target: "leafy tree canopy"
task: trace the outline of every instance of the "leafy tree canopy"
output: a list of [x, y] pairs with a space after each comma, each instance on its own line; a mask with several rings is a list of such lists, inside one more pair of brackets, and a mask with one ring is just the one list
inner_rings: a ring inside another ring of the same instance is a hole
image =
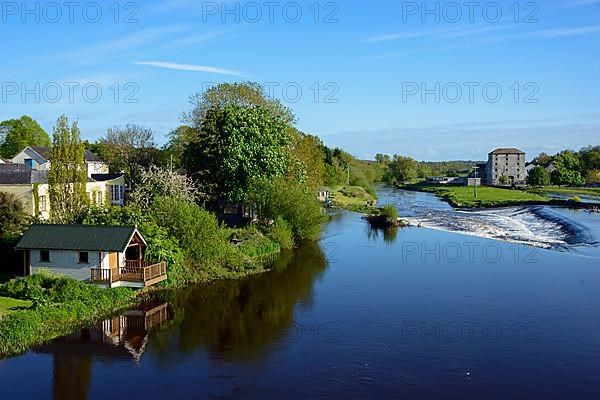
[[51, 211], [51, 220], [56, 223], [65, 224], [73, 223], [82, 213], [87, 202], [86, 190], [87, 174], [84, 158], [84, 145], [80, 138], [80, 132], [77, 123], [69, 124], [67, 116], [60, 116], [54, 129], [53, 142], [50, 157], [50, 169], [48, 174], [49, 192]]
[[240, 83], [222, 83], [207, 90], [191, 97], [190, 102], [193, 108], [191, 112], [185, 115], [185, 119], [188, 124], [194, 128], [201, 129], [206, 119], [209, 112], [216, 109], [223, 109], [230, 106], [247, 107], [259, 106], [268, 109], [272, 114], [276, 115], [288, 124], [292, 124], [295, 118], [290, 109], [282, 105], [281, 102], [275, 99], [270, 99], [260, 84], [252, 82], [244, 82]]
[[287, 121], [277, 114], [273, 114], [270, 109], [260, 106], [251, 107], [236, 105], [232, 105], [222, 108], [211, 109], [207, 114], [197, 141], [187, 147], [184, 157], [184, 164], [187, 170], [193, 173], [205, 193], [214, 199], [226, 198], [231, 201], [243, 202], [251, 181], [261, 178], [271, 178], [282, 176], [287, 172], [290, 140]]
[[28, 146], [43, 146], [48, 147], [51, 143], [50, 137], [35, 120], [28, 116], [23, 116], [18, 119], [7, 120], [0, 123], [0, 156], [4, 158], [11, 158]]
[[530, 171], [527, 180], [528, 184], [532, 186], [546, 186], [550, 185], [551, 181], [550, 174], [545, 168], [541, 166], [537, 166]]

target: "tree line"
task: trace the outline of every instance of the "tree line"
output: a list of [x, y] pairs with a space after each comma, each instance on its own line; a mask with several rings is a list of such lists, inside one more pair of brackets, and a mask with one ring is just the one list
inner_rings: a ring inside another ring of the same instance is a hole
[[539, 154], [530, 164], [534, 166], [529, 173], [528, 179], [528, 183], [533, 186], [546, 186], [550, 185], [569, 186], [597, 185], [600, 184], [600, 146], [588, 146], [576, 152], [571, 150], [565, 150], [553, 155], [549, 155], [545, 153]]

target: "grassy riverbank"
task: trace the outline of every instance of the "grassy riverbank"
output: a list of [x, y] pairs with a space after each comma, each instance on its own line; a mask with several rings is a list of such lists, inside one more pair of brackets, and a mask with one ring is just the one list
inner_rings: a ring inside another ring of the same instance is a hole
[[600, 196], [600, 188], [591, 188], [569, 187], [559, 187], [550, 186], [546, 187], [541, 187], [531, 188], [527, 190], [529, 192], [542, 195], [549, 194], [560, 194], [573, 197], [580, 195], [595, 196]]
[[[16, 355], [30, 348], [88, 325], [98, 320], [135, 306], [142, 301], [148, 292], [167, 288], [171, 289], [187, 285], [227, 279], [238, 279], [269, 270], [267, 260], [277, 255], [281, 250], [281, 245], [256, 228], [247, 227], [242, 229], [231, 230], [230, 251], [238, 255], [240, 262], [235, 268], [225, 264], [218, 265], [205, 269], [185, 268], [186, 279], [171, 279], [157, 287], [135, 291], [128, 288], [105, 289], [64, 277], [54, 276], [44, 273], [22, 279], [5, 280], [0, 286], [0, 358]], [[170, 265], [169, 273], [181, 275], [181, 271], [175, 270], [181, 266]]]
[[[175, 289], [176, 285], [167, 283], [159, 286], [136, 291], [128, 288], [105, 289], [64, 277], [58, 277], [43, 273], [21, 279], [14, 279], [0, 285], [0, 359], [20, 354], [33, 346], [40, 345], [57, 337], [62, 336], [126, 309], [131, 308], [142, 302], [149, 292], [166, 289]], [[207, 283], [219, 280], [240, 279], [251, 275], [268, 271], [265, 260], [280, 253], [280, 246], [266, 237], [253, 236], [250, 241], [239, 244], [239, 251], [243, 253], [246, 266], [244, 270], [233, 270], [223, 266], [196, 273], [193, 283]]]
[[475, 197], [473, 187], [461, 186], [445, 186], [419, 184], [402, 186], [403, 189], [420, 191], [433, 193], [445, 200], [454, 207], [461, 208], [482, 208], [507, 206], [521, 204], [542, 204], [550, 201], [550, 199], [535, 193], [525, 191], [483, 186], [477, 188], [477, 197]]
[[[9, 313], [4, 315], [0, 323], [0, 358], [18, 354], [33, 346], [40, 344], [58, 336], [67, 334], [78, 328], [89, 324], [118, 310], [129, 307], [136, 303], [136, 292], [128, 288], [108, 289], [103, 289], [67, 278], [53, 277], [47, 274], [40, 274], [19, 280], [13, 280], [0, 285], [0, 295], [4, 304], [13, 306]], [[20, 305], [18, 310], [13, 305]]]
[[331, 188], [332, 204], [337, 207], [351, 211], [365, 213], [372, 213], [377, 203], [377, 200], [374, 194], [370, 193], [361, 186], [336, 186]]

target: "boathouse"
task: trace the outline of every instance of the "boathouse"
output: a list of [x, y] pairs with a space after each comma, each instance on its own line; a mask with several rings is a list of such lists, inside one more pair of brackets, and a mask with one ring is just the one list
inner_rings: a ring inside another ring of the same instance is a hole
[[53, 225], [40, 225], [31, 226], [16, 246], [17, 250], [23, 251], [25, 274], [35, 274], [43, 270], [105, 287], [116, 287], [123, 286], [137, 288], [147, 287], [163, 281], [167, 279], [166, 262], [149, 262], [144, 259], [147, 247], [145, 240], [134, 226]]

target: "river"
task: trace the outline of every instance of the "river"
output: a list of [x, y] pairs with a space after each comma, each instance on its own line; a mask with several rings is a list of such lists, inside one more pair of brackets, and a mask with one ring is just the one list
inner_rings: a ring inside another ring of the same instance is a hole
[[180, 398], [300, 399], [313, 398], [428, 398], [595, 399], [600, 391], [600, 216], [586, 212], [546, 207], [517, 207], [487, 211], [456, 211], [430, 194], [401, 191], [380, 187], [380, 203], [394, 203], [416, 226], [390, 232], [374, 231], [355, 213], [337, 212], [325, 228], [320, 243], [306, 243], [293, 252], [282, 253], [272, 272], [240, 281], [220, 282], [162, 296], [141, 307], [34, 349], [18, 357], [0, 361], [0, 399], [108, 399], [116, 396], [129, 399]]

